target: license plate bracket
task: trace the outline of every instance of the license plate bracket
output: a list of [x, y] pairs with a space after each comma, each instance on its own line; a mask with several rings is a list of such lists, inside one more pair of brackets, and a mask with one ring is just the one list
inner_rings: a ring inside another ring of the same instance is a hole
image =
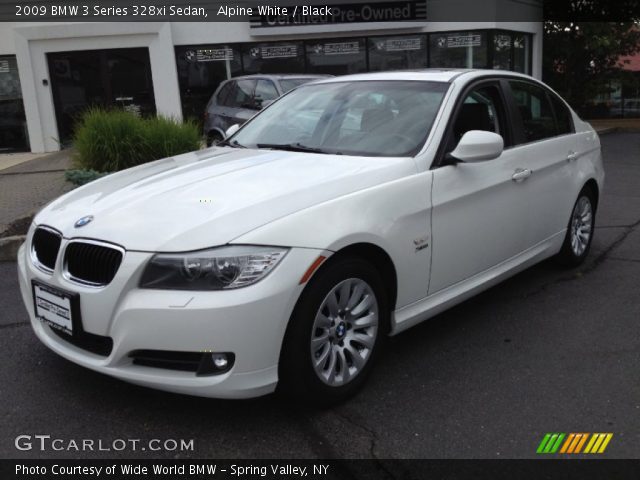
[[71, 337], [76, 335], [82, 330], [81, 326], [80, 311], [80, 297], [78, 293], [70, 292], [64, 290], [32, 279], [32, 288], [34, 307], [34, 311], [36, 318], [53, 328]]

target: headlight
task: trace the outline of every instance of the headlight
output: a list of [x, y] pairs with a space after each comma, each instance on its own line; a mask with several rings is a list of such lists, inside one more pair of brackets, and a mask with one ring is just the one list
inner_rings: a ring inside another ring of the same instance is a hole
[[226, 246], [198, 252], [158, 254], [153, 257], [147, 266], [143, 274], [140, 286], [144, 288], [190, 290], [216, 290], [240, 288], [257, 282], [270, 273], [286, 254], [288, 249], [277, 247], [247, 246]]

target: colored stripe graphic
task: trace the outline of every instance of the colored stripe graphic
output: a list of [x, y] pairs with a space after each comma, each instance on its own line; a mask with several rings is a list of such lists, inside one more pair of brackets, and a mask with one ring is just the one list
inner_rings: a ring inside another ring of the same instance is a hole
[[575, 433], [570, 433], [562, 447], [559, 453], [563, 454], [566, 453], [569, 447], [573, 441], [576, 435]]
[[595, 433], [592, 437], [587, 446], [584, 453], [588, 453], [592, 454], [597, 453], [603, 453], [606, 449], [613, 435], [612, 433]]
[[571, 433], [567, 434], [563, 433], [547, 433], [544, 436], [537, 449], [536, 453], [541, 454], [552, 454], [556, 453], [565, 454], [578, 454], [583, 453], [587, 454], [604, 453], [613, 436], [613, 433]]
[[551, 436], [550, 432], [549, 434], [548, 432], [543, 438], [537, 449], [536, 453], [540, 454], [544, 452], [544, 449]]
[[539, 445], [536, 453], [551, 454], [556, 453], [562, 442], [565, 437], [565, 433], [547, 433]]
[[575, 453], [577, 454], [580, 453], [589, 435], [588, 433], [583, 433], [581, 439], [577, 445], [574, 452]]

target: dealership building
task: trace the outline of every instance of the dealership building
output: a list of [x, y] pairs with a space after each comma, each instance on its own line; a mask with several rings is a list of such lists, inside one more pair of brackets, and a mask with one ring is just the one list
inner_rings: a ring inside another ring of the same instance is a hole
[[[141, 115], [160, 114], [176, 118], [201, 118], [208, 100], [221, 81], [235, 76], [259, 73], [313, 73], [337, 75], [374, 71], [429, 68], [495, 68], [527, 73], [540, 78], [542, 65], [542, 6], [538, 0], [409, 0], [363, 1], [351, 0], [349, 4], [332, 2], [342, 10], [339, 20], [316, 17], [290, 19], [255, 15], [245, 22], [134, 22], [0, 23], [0, 152], [22, 151], [45, 152], [58, 150], [70, 141], [74, 119], [90, 105], [119, 106]], [[452, 8], [468, 18], [477, 17], [479, 21], [450, 21]], [[482, 9], [476, 16], [468, 14], [474, 10]]]

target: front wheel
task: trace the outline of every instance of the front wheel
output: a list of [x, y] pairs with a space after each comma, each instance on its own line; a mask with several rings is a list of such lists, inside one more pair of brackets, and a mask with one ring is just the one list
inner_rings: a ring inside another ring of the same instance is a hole
[[560, 264], [570, 267], [574, 267], [580, 265], [585, 259], [589, 252], [595, 228], [595, 197], [590, 188], [584, 188], [579, 195], [574, 206], [568, 226], [564, 242], [560, 252], [556, 258]]
[[361, 258], [345, 258], [332, 261], [319, 270], [302, 294], [294, 310], [285, 338], [279, 366], [279, 389], [289, 395], [307, 400], [320, 405], [330, 405], [344, 400], [358, 391], [366, 380], [386, 334], [389, 316], [387, 295], [379, 273], [371, 264]]

